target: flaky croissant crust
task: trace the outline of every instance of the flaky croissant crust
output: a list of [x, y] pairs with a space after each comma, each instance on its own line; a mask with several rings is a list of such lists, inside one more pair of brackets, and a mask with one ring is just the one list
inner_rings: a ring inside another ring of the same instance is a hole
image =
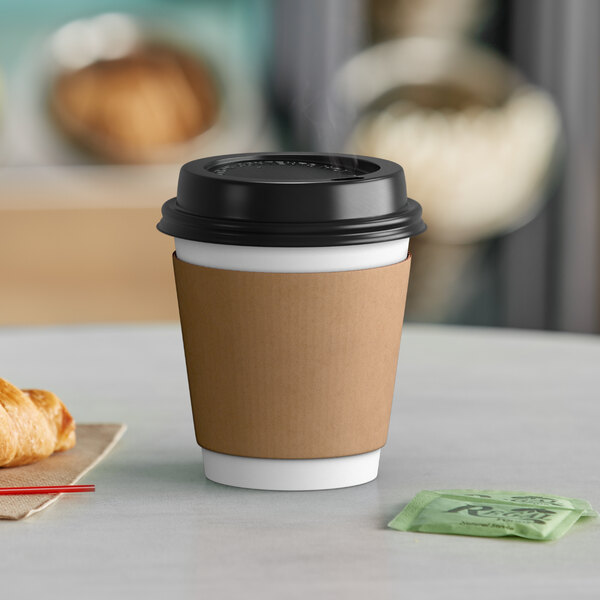
[[21, 390], [7, 381], [0, 378], [0, 467], [11, 467], [29, 464], [47, 457], [55, 452], [67, 450], [73, 447], [76, 441], [74, 420], [58, 397], [51, 392], [34, 389]]

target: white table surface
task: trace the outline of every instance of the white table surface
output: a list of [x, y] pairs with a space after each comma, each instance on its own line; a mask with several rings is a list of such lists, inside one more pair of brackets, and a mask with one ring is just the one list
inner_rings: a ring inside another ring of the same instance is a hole
[[388, 443], [383, 452], [379, 478], [370, 484], [342, 490], [310, 492], [266, 492], [230, 488], [207, 481], [202, 474], [201, 453], [194, 440], [180, 333], [177, 325], [0, 328], [0, 375], [22, 387], [42, 387], [58, 393], [79, 422], [124, 422], [130, 428], [111, 454], [81, 481], [97, 485], [97, 493], [64, 497], [48, 509], [21, 522], [0, 521], [0, 587], [2, 599], [199, 598], [346, 598], [502, 598], [600, 598], [600, 518], [577, 523], [563, 539], [544, 543], [515, 539], [495, 539], [396, 532], [385, 525], [419, 490], [470, 487], [547, 492], [584, 498], [600, 509], [600, 338], [548, 333], [406, 325], [403, 336], [397, 390]]

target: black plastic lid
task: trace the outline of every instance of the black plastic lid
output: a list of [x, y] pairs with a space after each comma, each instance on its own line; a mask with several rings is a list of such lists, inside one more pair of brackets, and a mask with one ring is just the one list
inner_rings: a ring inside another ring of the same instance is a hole
[[260, 153], [229, 155], [205, 158], [185, 163], [180, 171], [177, 197], [166, 202], [162, 208], [162, 218], [157, 227], [160, 231], [178, 238], [225, 244], [261, 246], [332, 246], [380, 242], [410, 237], [421, 233], [426, 229], [420, 204], [406, 197], [406, 185], [402, 167], [393, 162], [376, 158], [339, 154], [297, 153]]

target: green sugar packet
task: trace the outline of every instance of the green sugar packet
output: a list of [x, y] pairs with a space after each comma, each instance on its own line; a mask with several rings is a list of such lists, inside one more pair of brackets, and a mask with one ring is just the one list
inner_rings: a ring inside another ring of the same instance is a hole
[[421, 491], [387, 526], [402, 531], [410, 531], [490, 537], [517, 536], [534, 540], [554, 540], [563, 536], [581, 516], [598, 516], [589, 503], [583, 500], [552, 495], [513, 491], [471, 490], [442, 490], [438, 491]]

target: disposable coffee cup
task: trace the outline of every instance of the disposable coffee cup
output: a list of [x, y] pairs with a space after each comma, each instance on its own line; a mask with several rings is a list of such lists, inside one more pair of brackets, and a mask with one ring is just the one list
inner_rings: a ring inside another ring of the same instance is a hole
[[372, 157], [307, 153], [263, 153], [220, 156], [191, 161], [181, 168], [177, 197], [164, 203], [158, 229], [176, 239], [173, 260], [196, 439], [202, 448], [205, 476], [212, 481], [238, 487], [273, 490], [307, 490], [341, 488], [365, 483], [377, 477], [381, 448], [386, 444], [410, 266], [409, 239], [425, 230], [420, 204], [407, 197], [403, 169], [395, 163]]

